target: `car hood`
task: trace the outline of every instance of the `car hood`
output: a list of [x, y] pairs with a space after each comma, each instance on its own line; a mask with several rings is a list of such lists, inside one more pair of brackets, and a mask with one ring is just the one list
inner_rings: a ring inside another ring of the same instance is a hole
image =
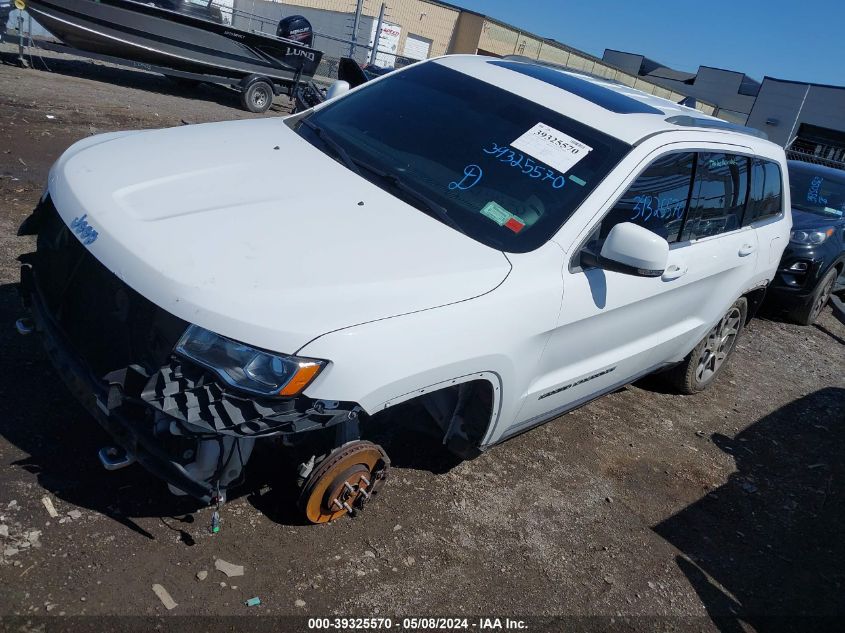
[[322, 333], [470, 299], [491, 291], [507, 277], [511, 265], [504, 254], [469, 238], [371, 184], [299, 137], [281, 120], [273, 118], [104, 135], [89, 138], [71, 147], [52, 168], [48, 188], [58, 211], [68, 225], [81, 217], [98, 235], [86, 245], [97, 259], [145, 298], [185, 320], [248, 344], [291, 354]]

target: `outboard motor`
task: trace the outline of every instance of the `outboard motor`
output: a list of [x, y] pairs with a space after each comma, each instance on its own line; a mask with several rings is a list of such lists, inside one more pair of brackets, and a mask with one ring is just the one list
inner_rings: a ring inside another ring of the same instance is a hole
[[277, 36], [286, 39], [294, 41], [308, 47], [312, 47], [313, 33], [311, 24], [304, 16], [298, 15], [294, 15], [282, 19], [279, 23], [277, 30]]

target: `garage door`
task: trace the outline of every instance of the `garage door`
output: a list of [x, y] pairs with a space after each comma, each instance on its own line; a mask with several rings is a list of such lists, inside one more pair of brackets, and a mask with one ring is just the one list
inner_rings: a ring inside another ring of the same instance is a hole
[[428, 58], [432, 42], [433, 40], [409, 33], [406, 40], [403, 52], [403, 56], [417, 60], [422, 60]]

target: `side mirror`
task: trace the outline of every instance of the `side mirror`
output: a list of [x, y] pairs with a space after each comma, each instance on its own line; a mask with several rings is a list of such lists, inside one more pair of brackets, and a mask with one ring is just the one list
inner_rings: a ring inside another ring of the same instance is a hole
[[632, 275], [648, 277], [657, 277], [663, 274], [667, 265], [669, 248], [668, 242], [653, 232], [641, 226], [628, 222], [623, 222], [612, 227], [597, 258], [597, 265], [604, 269]]
[[326, 93], [326, 101], [333, 99], [340, 96], [344, 94], [350, 90], [350, 85], [348, 81], [338, 80], [333, 83], [328, 89]]

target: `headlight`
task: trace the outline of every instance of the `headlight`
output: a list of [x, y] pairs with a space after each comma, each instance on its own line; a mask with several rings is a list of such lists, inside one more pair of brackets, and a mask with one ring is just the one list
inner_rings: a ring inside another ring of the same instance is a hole
[[178, 354], [212, 371], [222, 380], [233, 387], [259, 395], [288, 397], [297, 395], [305, 389], [326, 365], [326, 361], [278, 354], [263, 351], [227, 338], [192, 324], [177, 343], [175, 350]]
[[790, 233], [790, 241], [794, 243], [814, 245], [821, 244], [834, 233], [834, 228], [825, 228], [827, 229], [813, 230], [795, 230]]

